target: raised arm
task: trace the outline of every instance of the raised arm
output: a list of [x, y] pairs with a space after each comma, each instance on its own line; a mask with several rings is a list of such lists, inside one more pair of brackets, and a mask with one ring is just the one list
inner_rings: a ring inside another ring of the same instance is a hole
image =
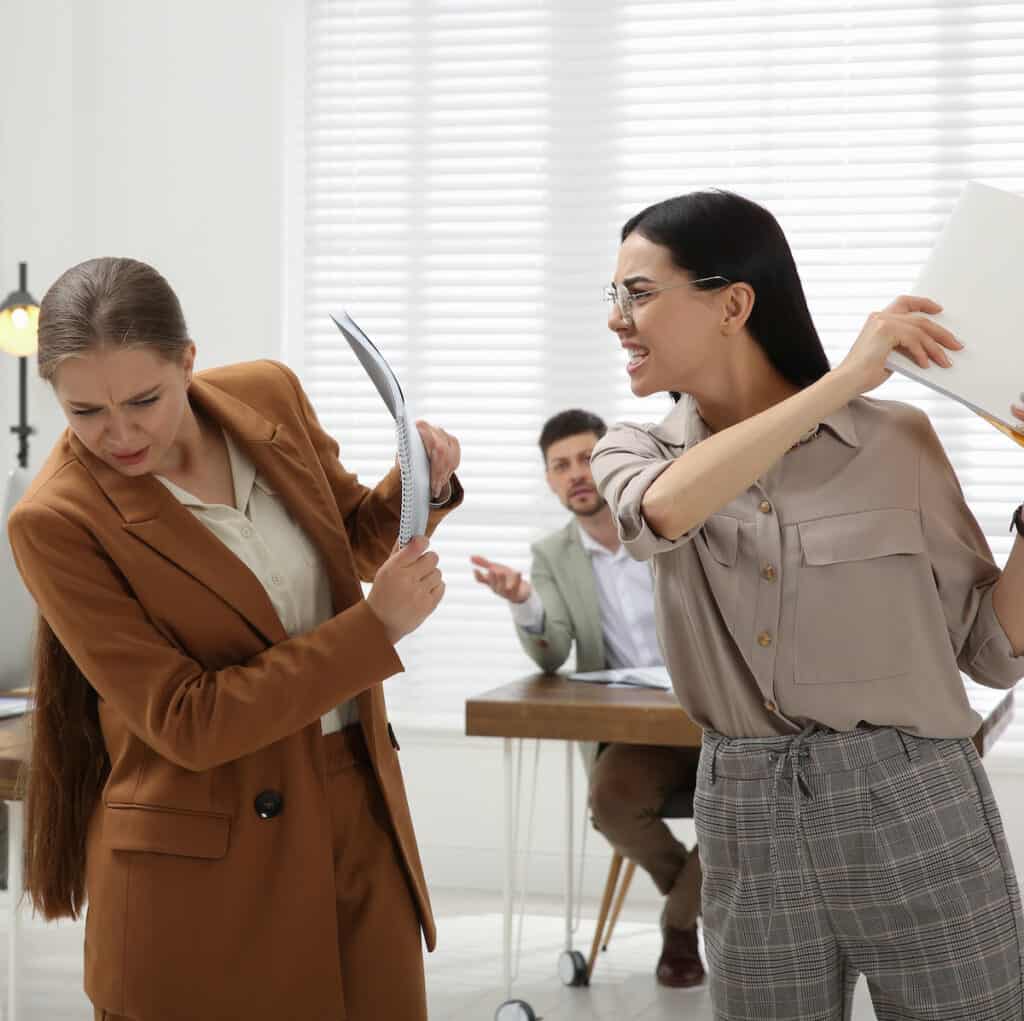
[[[345, 523], [358, 571], [363, 581], [372, 581], [378, 568], [389, 556], [397, 538], [401, 512], [401, 477], [397, 467], [392, 468], [373, 489], [361, 484], [355, 474], [347, 471], [339, 461], [339, 445], [320, 425], [314, 410], [297, 377], [288, 367], [279, 365], [295, 392], [303, 414], [307, 430]], [[442, 519], [462, 502], [463, 490], [456, 476], [451, 474], [447, 502], [430, 510], [426, 532], [430, 536]]]
[[[950, 364], [943, 349], [961, 346], [945, 328], [917, 313], [939, 311], [939, 305], [925, 298], [901, 297], [882, 312], [872, 314], [844, 362], [813, 384], [773, 406], [719, 432], [680, 455], [649, 482], [640, 500], [640, 512], [654, 534], [671, 542], [686, 535], [748, 488], [812, 427], [853, 398], [880, 385], [890, 374], [883, 364], [893, 349], [900, 347], [923, 366], [933, 362], [941, 366]], [[628, 485], [619, 471], [623, 464], [610, 460], [605, 442], [595, 450], [595, 474], [609, 503]]]
[[1002, 688], [1011, 687], [1024, 673], [1024, 543], [1018, 536], [1005, 569], [1000, 573], [979, 525], [964, 500], [961, 487], [939, 439], [929, 421], [921, 415], [921, 455], [919, 465], [919, 487], [922, 524], [938, 592], [960, 669], [981, 683]]

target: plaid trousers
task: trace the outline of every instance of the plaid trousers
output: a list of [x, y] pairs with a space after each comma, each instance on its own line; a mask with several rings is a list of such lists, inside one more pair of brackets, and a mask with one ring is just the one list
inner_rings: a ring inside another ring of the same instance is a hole
[[1024, 925], [1020, 897], [1001, 822], [986, 775], [970, 739], [919, 739], [892, 728], [862, 728], [846, 734], [812, 726], [796, 737], [730, 739], [709, 731], [704, 736], [695, 802], [695, 820], [704, 874], [702, 904], [712, 1003], [717, 1021], [849, 1021], [856, 978], [865, 974], [878, 1021], [1020, 1021], [1024, 1016]]

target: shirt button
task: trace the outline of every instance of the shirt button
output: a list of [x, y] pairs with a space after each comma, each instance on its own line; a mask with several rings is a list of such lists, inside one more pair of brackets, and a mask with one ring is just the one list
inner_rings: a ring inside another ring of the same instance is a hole
[[759, 645], [766, 648], [771, 646], [773, 642], [773, 636], [768, 631], [763, 631], [756, 637]]
[[772, 507], [771, 503], [767, 500], [763, 500], [759, 505], [760, 512], [764, 514], [768, 514], [772, 512]]
[[251, 527], [247, 526], [243, 526], [241, 530], [241, 534], [243, 538], [247, 539], [251, 537], [253, 533]]
[[774, 701], [770, 700], [766, 700], [764, 703], [764, 707], [770, 712], [774, 713], [778, 711], [777, 705]]
[[775, 580], [776, 576], [776, 572], [774, 566], [771, 564], [766, 564], [762, 567], [761, 576], [764, 580], [771, 582]]
[[276, 573], [273, 574], [271, 579], [273, 584], [280, 587], [283, 583], [282, 575]]

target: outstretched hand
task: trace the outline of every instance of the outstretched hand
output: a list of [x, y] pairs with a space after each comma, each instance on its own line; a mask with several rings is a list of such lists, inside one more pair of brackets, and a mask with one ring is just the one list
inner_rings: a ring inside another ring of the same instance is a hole
[[520, 604], [526, 602], [532, 591], [530, 584], [522, 577], [522, 573], [506, 565], [491, 561], [479, 555], [474, 555], [469, 558], [475, 566], [474, 576], [477, 581], [487, 586], [497, 595], [513, 603]]

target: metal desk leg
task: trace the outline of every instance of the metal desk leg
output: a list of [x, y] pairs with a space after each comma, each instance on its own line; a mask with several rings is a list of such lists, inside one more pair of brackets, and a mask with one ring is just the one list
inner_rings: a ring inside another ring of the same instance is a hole
[[573, 883], [574, 861], [574, 758], [574, 743], [566, 740], [565, 805], [565, 819], [566, 823], [565, 838], [566, 849], [565, 866], [565, 948], [558, 960], [558, 973], [564, 985], [571, 986], [579, 986], [588, 984], [587, 967], [586, 962], [581, 953], [573, 949], [574, 895]]
[[573, 922], [574, 829], [573, 748], [573, 742], [565, 741], [566, 761], [565, 790], [565, 816], [566, 828], [565, 837], [566, 847], [565, 870], [565, 952], [572, 952]]
[[518, 840], [519, 787], [516, 780], [512, 738], [504, 738], [505, 823], [505, 848], [503, 938], [503, 975], [507, 999], [495, 1011], [495, 1021], [538, 1021], [535, 1012], [527, 1002], [512, 998], [512, 951], [513, 911], [516, 859]]
[[6, 1008], [6, 1021], [17, 1021], [19, 937], [20, 933], [20, 904], [23, 892], [23, 818], [21, 802], [8, 802], [8, 886], [9, 906], [8, 929], [8, 959], [7, 968], [8, 990]]
[[503, 977], [507, 998], [511, 1000], [512, 964], [513, 894], [515, 878], [515, 870], [516, 834], [515, 817], [518, 804], [518, 793], [515, 786], [515, 773], [513, 759], [513, 742], [511, 738], [504, 738], [504, 758], [505, 812], [504, 833], [505, 855], [504, 885], [503, 936]]

